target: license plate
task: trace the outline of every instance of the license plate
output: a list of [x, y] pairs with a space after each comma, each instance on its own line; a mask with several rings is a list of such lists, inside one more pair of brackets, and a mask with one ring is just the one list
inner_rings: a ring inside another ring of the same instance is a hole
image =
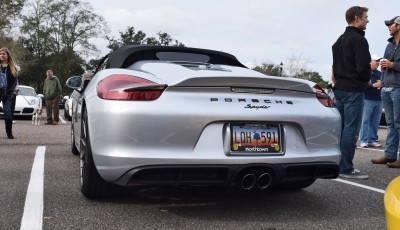
[[281, 137], [279, 125], [264, 124], [230, 124], [231, 134], [231, 153], [259, 154], [282, 154]]

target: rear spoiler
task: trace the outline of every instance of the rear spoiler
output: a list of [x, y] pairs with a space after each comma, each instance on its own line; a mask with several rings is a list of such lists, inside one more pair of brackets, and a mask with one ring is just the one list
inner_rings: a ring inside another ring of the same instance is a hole
[[[179, 59], [180, 54], [190, 55], [191, 54], [195, 54], [208, 56], [209, 60], [208, 59], [207, 63], [212, 64], [220, 64], [225, 65], [236, 66], [246, 68], [248, 68], [241, 63], [240, 63], [236, 57], [230, 54], [223, 52], [211, 50], [194, 48], [183, 47], [163, 46], [137, 45], [131, 45], [122, 47], [110, 53], [102, 59], [108, 58], [106, 68], [125, 68], [139, 61], [148, 60], [160, 60], [158, 53], [161, 52], [171, 52], [172, 55], [176, 53], [176, 59]], [[185, 59], [179, 61], [190, 61]]]

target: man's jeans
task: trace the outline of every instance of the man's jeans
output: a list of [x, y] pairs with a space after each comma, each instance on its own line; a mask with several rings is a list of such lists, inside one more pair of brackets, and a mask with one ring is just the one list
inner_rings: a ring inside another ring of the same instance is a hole
[[382, 101], [374, 100], [364, 100], [364, 104], [363, 115], [361, 130], [360, 135], [360, 143], [366, 143], [364, 144], [376, 142], [378, 138], [377, 134], [379, 127], [380, 120], [382, 112], [382, 105], [383, 107]]
[[353, 160], [355, 152], [356, 145], [361, 125], [363, 109], [364, 99], [364, 92], [351, 92], [335, 89], [334, 88], [334, 92], [336, 100], [336, 107], [341, 115], [342, 121], [342, 133], [340, 143], [340, 148], [342, 156], [339, 165], [339, 169], [340, 173], [347, 173], [353, 171]]
[[385, 157], [391, 159], [397, 159], [398, 147], [399, 147], [400, 127], [400, 88], [383, 88], [381, 91], [381, 96], [383, 103], [383, 107], [385, 110], [385, 116], [387, 124], [387, 135], [385, 153]]
[[46, 109], [47, 121], [49, 123], [55, 122], [59, 122], [59, 96], [58, 96], [53, 99], [45, 99], [45, 105]]

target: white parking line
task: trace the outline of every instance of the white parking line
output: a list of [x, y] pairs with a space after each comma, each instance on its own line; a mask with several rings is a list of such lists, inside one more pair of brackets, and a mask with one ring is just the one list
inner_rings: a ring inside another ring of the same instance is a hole
[[[383, 190], [372, 187], [360, 184], [345, 180], [337, 178], [338, 179], [332, 179], [338, 182], [349, 184], [354, 186], [359, 187], [370, 190], [384, 194], [386, 192]], [[385, 151], [381, 149], [371, 148], [365, 148], [357, 147], [357, 149], [360, 149], [374, 151], [383, 152]]]
[[359, 187], [363, 188], [377, 192], [384, 194], [386, 192], [383, 190], [379, 189], [364, 185], [352, 182], [345, 180], [339, 179], [339, 178], [337, 179], [332, 179], [335, 181], [348, 184]]
[[29, 229], [33, 229], [38, 230], [42, 229], [43, 217], [43, 203], [44, 169], [45, 154], [46, 146], [39, 146], [36, 150], [35, 158], [33, 163], [31, 175], [29, 183], [25, 202], [24, 211], [21, 223], [21, 230]]
[[65, 124], [66, 122], [61, 116], [60, 114], [59, 118], [62, 123]]
[[367, 150], [372, 151], [384, 152], [384, 149], [369, 148], [365, 148], [357, 147], [357, 149]]

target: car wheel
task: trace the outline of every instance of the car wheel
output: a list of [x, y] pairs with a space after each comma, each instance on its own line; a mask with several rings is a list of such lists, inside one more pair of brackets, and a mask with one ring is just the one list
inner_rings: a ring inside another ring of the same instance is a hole
[[71, 125], [71, 150], [74, 155], [79, 155], [79, 152], [75, 145], [74, 129], [73, 124], [72, 122]]
[[311, 186], [315, 181], [317, 179], [312, 179], [308, 180], [300, 181], [286, 182], [284, 183], [273, 187], [275, 188], [283, 190], [287, 190], [291, 191], [298, 190]]
[[90, 141], [90, 137], [87, 120], [88, 122], [87, 112], [85, 108], [82, 115], [81, 133], [80, 156], [81, 192], [84, 196], [91, 199], [104, 197], [108, 197], [114, 194], [115, 191], [113, 191], [114, 187], [103, 179], [102, 179], [97, 170], [95, 166], [91, 150]]

